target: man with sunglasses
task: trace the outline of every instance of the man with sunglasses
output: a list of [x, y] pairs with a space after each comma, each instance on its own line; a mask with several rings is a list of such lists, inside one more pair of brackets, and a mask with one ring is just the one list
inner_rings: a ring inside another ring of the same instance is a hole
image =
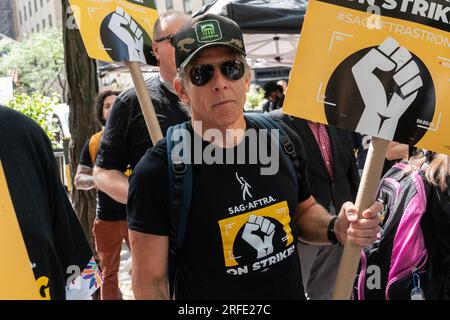
[[[97, 155], [96, 165], [94, 169], [94, 178], [97, 187], [119, 203], [126, 203], [128, 194], [128, 178], [124, 173], [127, 169], [128, 165], [133, 169], [147, 149], [153, 146], [139, 104], [135, 89], [131, 88], [119, 95], [116, 100], [105, 128]], [[175, 11], [169, 11], [159, 17], [155, 23], [152, 46], [153, 52], [159, 64], [159, 74], [152, 75], [146, 82], [147, 88], [151, 97], [161, 129], [164, 135], [170, 126], [187, 121], [189, 117], [188, 113], [181, 104], [172, 86], [176, 73], [174, 48], [171, 44], [171, 37], [191, 18], [183, 13]]]
[[[244, 162], [235, 162], [240, 148], [249, 151], [255, 143], [262, 147], [274, 144], [275, 140], [263, 140], [267, 135], [250, 118], [244, 117], [243, 108], [250, 82], [250, 70], [246, 63], [242, 32], [237, 24], [226, 18], [211, 14], [196, 17], [173, 37], [176, 53], [177, 77], [174, 82], [174, 87], [181, 101], [189, 107], [192, 119], [184, 133], [187, 141], [182, 150], [195, 159], [199, 154], [215, 154], [218, 161], [211, 163], [196, 160], [191, 164], [192, 184], [183, 189], [183, 197], [191, 191], [188, 220], [182, 245], [177, 251], [178, 271], [175, 275], [175, 298], [180, 299], [304, 299], [299, 260], [296, 250], [296, 238], [300, 236], [306, 241], [327, 244], [336, 239], [343, 243], [348, 239], [354, 243], [363, 246], [373, 243], [379, 230], [377, 213], [382, 205], [376, 204], [363, 213], [364, 217], [357, 221], [356, 209], [350, 202], [344, 205], [337, 219], [333, 219], [322, 206], [318, 205], [312, 196], [302, 142], [292, 133], [296, 154], [295, 160], [300, 163], [298, 177], [295, 181], [289, 173], [289, 163], [282, 162], [275, 174], [262, 175], [262, 161], [251, 164], [252, 152], [245, 152]], [[127, 206], [133, 262], [133, 288], [136, 299], [168, 299], [167, 270], [169, 266], [169, 235], [173, 236], [171, 209], [171, 202], [178, 201], [175, 194], [170, 194], [170, 172], [180, 164], [172, 153], [167, 151], [168, 145], [178, 133], [174, 133], [161, 141], [144, 155], [130, 179], [130, 192]], [[198, 151], [195, 143], [201, 141]], [[169, 156], [174, 166], [169, 165]]]

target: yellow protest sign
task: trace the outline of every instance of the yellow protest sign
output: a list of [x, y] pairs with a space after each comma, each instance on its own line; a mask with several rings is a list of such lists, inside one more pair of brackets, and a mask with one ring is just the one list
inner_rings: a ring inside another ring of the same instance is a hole
[[38, 294], [37, 285], [32, 270], [31, 265], [23, 239], [11, 199], [5, 176], [1, 162], [0, 163], [0, 251], [3, 257], [0, 263], [0, 277], [1, 281], [0, 288], [0, 299], [40, 299]]
[[421, 0], [310, 0], [283, 110], [287, 114], [326, 124], [330, 124], [346, 129], [443, 153], [450, 154], [450, 3], [444, 0], [425, 1]]
[[151, 52], [151, 37], [153, 30], [153, 25], [158, 16], [154, 0], [69, 0], [76, 24], [80, 30], [81, 35], [88, 54], [91, 58], [109, 62], [137, 61], [142, 63], [154, 65], [156, 62]]

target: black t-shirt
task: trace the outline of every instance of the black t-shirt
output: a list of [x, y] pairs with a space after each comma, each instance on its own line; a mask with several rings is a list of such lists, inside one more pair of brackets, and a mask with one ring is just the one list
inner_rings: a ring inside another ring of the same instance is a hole
[[[36, 280], [43, 284], [48, 280], [49, 295], [53, 299], [65, 299], [65, 292], [66, 280], [73, 275], [73, 269], [68, 270], [68, 266], [78, 266], [81, 271], [86, 267], [92, 256], [92, 252], [90, 248], [58, 175], [57, 166], [49, 141], [46, 135], [38, 125], [30, 119], [8, 108], [0, 107], [0, 157], [5, 173], [12, 200]], [[42, 286], [39, 293], [44, 297], [48, 297], [46, 287]], [[11, 276], [15, 276], [13, 270]]]
[[[428, 251], [435, 283], [439, 283], [440, 288], [437, 297], [441, 299], [450, 299], [450, 190], [447, 188], [443, 193], [439, 187], [432, 186], [430, 195], [427, 201], [427, 211], [423, 218], [421, 225], [424, 231], [424, 236]], [[447, 178], [447, 185], [450, 185], [450, 178]]]
[[[176, 295], [178, 299], [304, 299], [300, 268], [296, 247], [298, 233], [293, 220], [298, 202], [302, 202], [311, 196], [311, 189], [306, 166], [304, 150], [299, 138], [295, 138], [296, 149], [302, 168], [298, 191], [284, 162], [280, 160], [280, 169], [276, 175], [260, 175], [261, 164], [193, 164], [193, 186], [191, 207], [183, 249], [179, 254], [181, 262]], [[130, 179], [130, 189], [127, 207], [129, 228], [138, 232], [168, 236], [170, 231], [169, 218], [168, 171], [167, 167], [166, 140], [164, 139], [144, 155]], [[213, 146], [203, 141], [203, 150]], [[245, 142], [245, 151], [249, 149], [247, 137]], [[247, 121], [247, 128], [253, 127]], [[234, 147], [233, 152], [238, 153]]]
[[[126, 209], [126, 205], [120, 203], [114, 200], [105, 193], [99, 190], [98, 189], [97, 196], [97, 201], [96, 214], [98, 219], [103, 220], [107, 220], [111, 221], [118, 220], [127, 220]], [[93, 163], [89, 151], [89, 146], [90, 138], [83, 148], [80, 158], [79, 164], [92, 168], [94, 164]]]
[[[129, 89], [120, 95], [116, 100], [109, 116], [101, 142], [97, 156], [96, 163], [99, 167], [106, 169], [114, 169], [124, 172], [129, 164], [132, 170], [148, 148], [152, 147], [151, 141], [139, 103], [135, 89]], [[168, 128], [173, 125], [187, 121], [189, 118], [188, 114], [181, 105], [177, 95], [172, 92], [162, 83], [158, 73], [146, 81], [147, 88], [150, 94], [162, 132], [165, 135]]]

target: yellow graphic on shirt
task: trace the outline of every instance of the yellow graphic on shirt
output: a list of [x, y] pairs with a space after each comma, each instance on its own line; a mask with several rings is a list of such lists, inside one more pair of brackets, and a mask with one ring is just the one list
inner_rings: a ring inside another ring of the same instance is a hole
[[32, 299], [37, 300], [39, 297], [34, 275], [32, 270], [25, 245], [12, 202], [2, 164], [0, 163], [0, 251], [2, 255], [0, 266], [0, 277], [1, 281], [0, 290], [0, 299]]
[[[242, 240], [246, 241], [257, 250], [258, 259], [263, 258], [273, 253], [273, 238], [280, 235], [276, 234], [276, 228], [271, 219], [275, 220], [280, 223], [283, 227], [284, 234], [282, 239], [287, 248], [293, 241], [292, 231], [289, 225], [291, 221], [287, 202], [285, 201], [276, 204], [240, 215], [224, 219], [219, 221], [219, 225], [222, 239], [225, 263], [225, 267], [231, 267], [239, 265], [233, 253], [233, 248], [239, 232], [243, 228]], [[263, 237], [253, 233], [258, 231]]]
[[40, 276], [36, 281], [37, 287], [41, 296], [41, 300], [51, 300], [50, 290], [49, 283], [49, 278], [45, 276]]

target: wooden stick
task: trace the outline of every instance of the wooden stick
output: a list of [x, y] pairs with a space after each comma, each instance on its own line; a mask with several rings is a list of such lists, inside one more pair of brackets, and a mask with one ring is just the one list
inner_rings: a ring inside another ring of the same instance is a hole
[[159, 140], [163, 139], [163, 135], [151, 100], [143, 77], [140, 69], [139, 62], [126, 62], [131, 74], [141, 108], [149, 134], [154, 146]]
[[[371, 206], [374, 201], [378, 187], [389, 141], [380, 138], [372, 137], [371, 143], [367, 157], [355, 204], [360, 218], [362, 212]], [[346, 300], [350, 299], [360, 258], [361, 247], [352, 244], [347, 242], [344, 248], [343, 255], [341, 259], [336, 281], [335, 290], [333, 300]]]

